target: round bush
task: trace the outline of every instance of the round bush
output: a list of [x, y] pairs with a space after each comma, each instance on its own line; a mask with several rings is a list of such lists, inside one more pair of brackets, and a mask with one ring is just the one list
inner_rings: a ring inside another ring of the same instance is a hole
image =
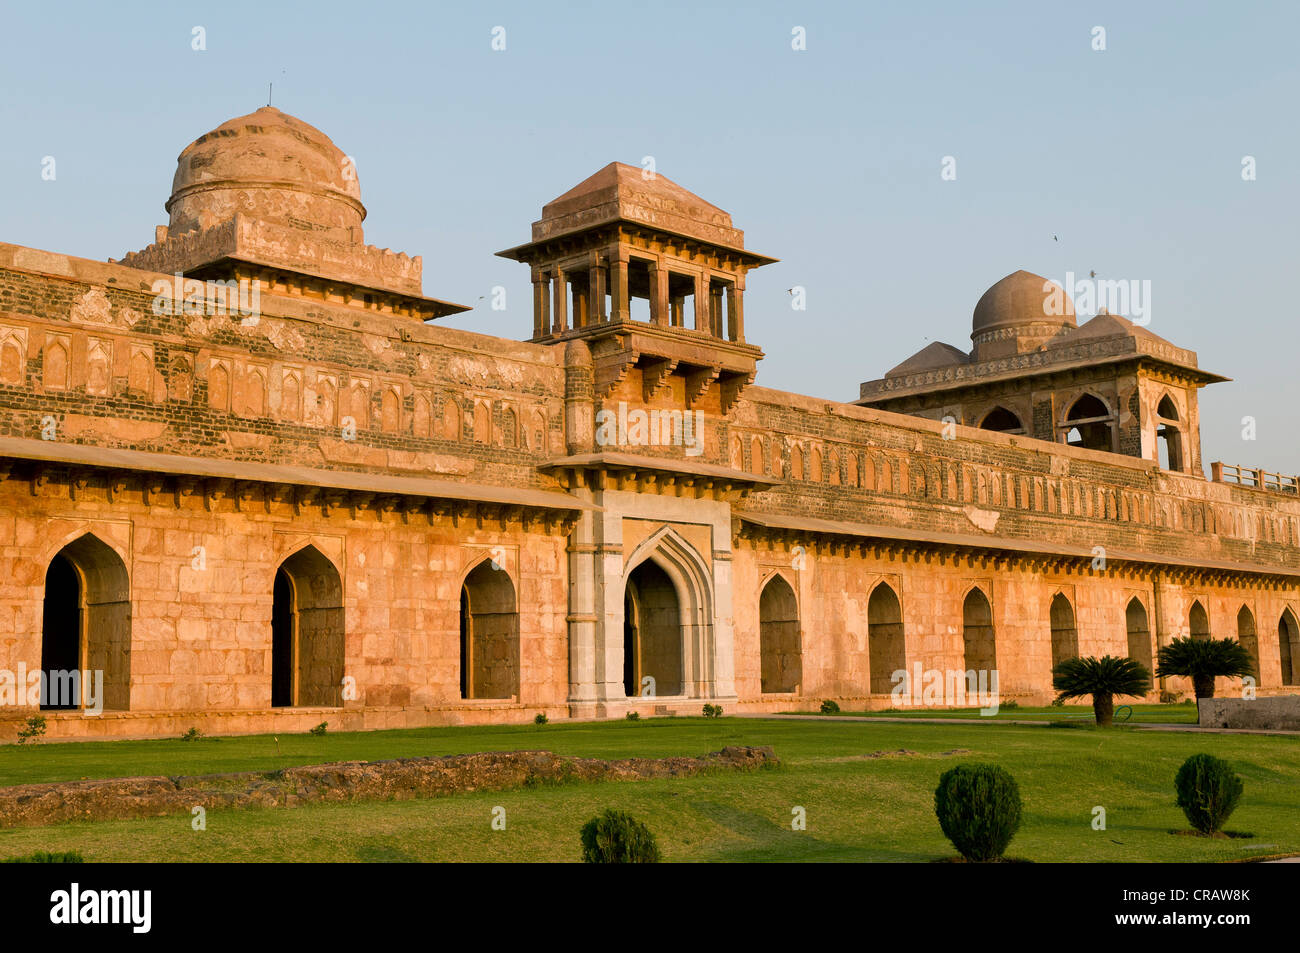
[[836, 714], [840, 712], [840, 708], [836, 702], [828, 699], [823, 701], [820, 707], [821, 714]]
[[935, 793], [935, 810], [942, 830], [964, 858], [971, 861], [985, 862], [999, 859], [1020, 826], [1022, 804], [1017, 784], [1011, 775], [997, 764], [973, 763], [954, 767], [942, 775]]
[[588, 821], [581, 830], [583, 861], [587, 863], [657, 863], [661, 859], [654, 835], [646, 826], [625, 812], [607, 809], [603, 814]]
[[1205, 754], [1197, 754], [1190, 757], [1182, 764], [1175, 778], [1177, 805], [1184, 813], [1192, 827], [1203, 834], [1218, 832], [1236, 807], [1243, 792], [1243, 783], [1227, 761]]

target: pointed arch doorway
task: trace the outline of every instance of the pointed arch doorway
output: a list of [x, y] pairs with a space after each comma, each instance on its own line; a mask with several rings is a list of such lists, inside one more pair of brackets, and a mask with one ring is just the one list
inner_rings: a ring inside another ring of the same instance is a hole
[[626, 697], [712, 697], [715, 671], [713, 617], [713, 592], [710, 570], [698, 551], [668, 526], [648, 537], [629, 557], [624, 575], [622, 634], [622, 683]]

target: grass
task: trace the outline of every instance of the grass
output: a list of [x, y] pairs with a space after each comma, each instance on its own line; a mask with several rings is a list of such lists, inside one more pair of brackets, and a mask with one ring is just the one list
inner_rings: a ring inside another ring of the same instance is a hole
[[[982, 715], [980, 708], [883, 710], [871, 711], [839, 711], [837, 715], [861, 717], [990, 719], [1004, 721], [1024, 720], [1029, 721], [1094, 721], [1093, 707], [1089, 703], [1085, 705], [1068, 705], [1060, 707], [1042, 706], [1030, 706], [1011, 708], [1000, 708], [994, 715]], [[1124, 721], [1118, 716], [1115, 723], [1192, 724], [1199, 722], [1196, 705], [1133, 704], [1131, 717]], [[1124, 702], [1117, 702], [1115, 707], [1118, 712]]]
[[[963, 759], [998, 761], [1019, 780], [1026, 820], [1008, 853], [1035, 861], [1219, 861], [1300, 851], [1300, 737], [1216, 735], [1008, 725], [677, 718], [627, 722], [429, 729], [351, 734], [281, 736], [279, 758], [270, 737], [51, 745], [0, 749], [0, 776], [4, 783], [70, 777], [247, 770], [332, 760], [544, 748], [563, 754], [609, 757], [706, 753], [728, 744], [771, 744], [783, 760], [782, 768], [742, 774], [716, 773], [676, 780], [561, 785], [422, 800], [318, 805], [289, 809], [208, 812], [206, 831], [192, 831], [190, 816], [0, 830], [0, 858], [47, 850], [78, 850], [89, 861], [577, 861], [581, 823], [609, 806], [627, 810], [652, 828], [668, 861], [929, 861], [953, 855], [933, 815], [933, 792], [941, 771]], [[1230, 760], [1245, 782], [1245, 796], [1228, 827], [1257, 835], [1247, 840], [1172, 836], [1189, 825], [1174, 804], [1173, 777], [1184, 758], [1202, 750]], [[1093, 807], [1106, 807], [1108, 830], [1092, 830]], [[790, 830], [793, 808], [806, 809], [807, 831]], [[494, 807], [506, 809], [506, 830], [491, 829]], [[866, 755], [902, 749], [915, 754]]]

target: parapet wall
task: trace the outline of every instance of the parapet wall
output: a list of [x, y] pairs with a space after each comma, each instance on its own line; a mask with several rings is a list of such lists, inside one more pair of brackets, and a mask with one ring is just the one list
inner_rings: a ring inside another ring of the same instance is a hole
[[746, 500], [744, 511], [895, 528], [916, 532], [1045, 543], [1087, 550], [1100, 546], [1116, 557], [1135, 554], [1192, 560], [1208, 568], [1271, 570], [1300, 575], [1300, 500], [1278, 493], [1218, 483], [1160, 470], [1154, 463], [1012, 435], [1001, 434], [751, 387], [735, 409], [729, 437], [733, 467], [780, 477], [786, 482]]
[[240, 461], [291, 464], [323, 469], [383, 471], [514, 486], [548, 486], [535, 465], [563, 452], [563, 370], [553, 349], [421, 324], [302, 296], [260, 295], [260, 313], [184, 313], [184, 307], [155, 306], [157, 282], [171, 283], [171, 276], [0, 244], [0, 435]]

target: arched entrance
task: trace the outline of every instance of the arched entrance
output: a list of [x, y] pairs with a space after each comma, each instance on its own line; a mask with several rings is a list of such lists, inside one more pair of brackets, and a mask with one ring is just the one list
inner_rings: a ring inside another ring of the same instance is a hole
[[634, 549], [625, 563], [621, 658], [624, 694], [628, 697], [647, 695], [646, 677], [653, 678], [653, 695], [665, 697], [709, 698], [717, 695], [719, 666], [715, 641], [712, 572], [710, 566], [691, 543], [669, 526], [662, 527]]
[[901, 614], [901, 605], [895, 591], [887, 584], [882, 582], [872, 591], [868, 603], [868, 640], [870, 691], [874, 694], [890, 694], [897, 683], [893, 679], [894, 672], [906, 669], [906, 656], [904, 630]]
[[[46, 675], [40, 704], [43, 709], [78, 709], [89, 703], [107, 710], [129, 710], [130, 682], [131, 616], [128, 574], [124, 562], [113, 549], [89, 533], [62, 548], [53, 558], [46, 572], [43, 612], [41, 668]], [[83, 683], [82, 675], [103, 672], [102, 698], [90, 697], [97, 686]]]
[[993, 672], [997, 666], [995, 641], [991, 605], [981, 589], [973, 588], [966, 596], [963, 606], [964, 669], [969, 672]]
[[1148, 615], [1143, 603], [1135, 596], [1129, 602], [1126, 608], [1126, 628], [1128, 657], [1141, 664], [1150, 672], [1152, 668], [1152, 657]]
[[1243, 605], [1238, 613], [1237, 618], [1238, 642], [1247, 650], [1253, 661], [1255, 678], [1258, 680], [1260, 673], [1258, 640], [1255, 620], [1253, 614], [1248, 607]]
[[519, 621], [514, 585], [504, 568], [495, 568], [492, 560], [483, 560], [467, 575], [460, 593], [460, 645], [461, 697], [468, 699], [508, 699], [518, 695], [520, 682]]
[[1058, 593], [1053, 599], [1050, 610], [1051, 646], [1051, 659], [1053, 668], [1064, 660], [1078, 656], [1078, 638], [1073, 607], [1067, 597], [1062, 593]]
[[624, 597], [624, 687], [629, 698], [640, 695], [673, 696], [683, 694], [683, 636], [681, 624], [681, 608], [673, 582], [665, 571], [653, 561], [647, 560], [635, 568], [627, 578]]
[[1194, 601], [1189, 611], [1189, 629], [1191, 638], [1198, 640], [1207, 640], [1211, 638], [1210, 626], [1206, 611], [1199, 601]]
[[287, 558], [277, 570], [273, 585], [272, 628], [272, 707], [304, 706], [341, 707], [345, 644], [342, 580], [333, 564], [315, 546], [308, 546]]
[[760, 626], [761, 692], [766, 693], [794, 692], [798, 690], [802, 677], [800, 635], [797, 603], [793, 589], [780, 574], [772, 576], [760, 594]]
[[1278, 629], [1281, 666], [1282, 685], [1293, 685], [1300, 684], [1300, 651], [1300, 627], [1293, 612], [1288, 608], [1283, 613], [1279, 620]]

